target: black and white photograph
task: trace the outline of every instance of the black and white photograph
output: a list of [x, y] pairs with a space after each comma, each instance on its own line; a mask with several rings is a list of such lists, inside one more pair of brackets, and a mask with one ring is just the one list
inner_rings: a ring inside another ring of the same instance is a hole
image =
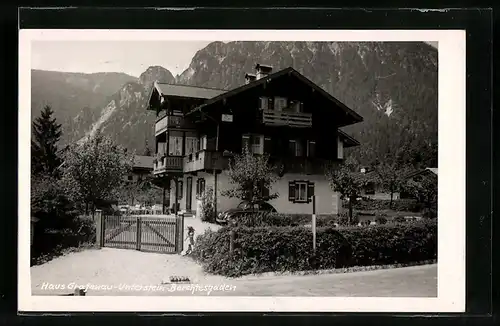
[[464, 310], [465, 264], [464, 152], [465, 134], [465, 39], [462, 31], [264, 31], [226, 30], [217, 32], [161, 30], [20, 30], [19, 198], [24, 204], [19, 206], [19, 298], [29, 310], [195, 311], [200, 310], [315, 311], [460, 311]]

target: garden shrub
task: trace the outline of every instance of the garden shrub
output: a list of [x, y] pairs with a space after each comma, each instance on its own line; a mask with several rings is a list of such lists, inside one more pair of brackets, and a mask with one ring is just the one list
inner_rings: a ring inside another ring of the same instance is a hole
[[235, 227], [235, 250], [232, 256], [229, 252], [229, 246], [230, 228], [226, 227], [215, 232], [209, 231], [198, 237], [196, 247], [191, 256], [202, 263], [207, 272], [233, 277], [247, 274], [268, 272], [272, 271], [278, 272], [308, 270], [319, 268], [331, 268], [348, 265], [351, 253], [349, 245], [339, 232], [333, 228], [317, 228], [317, 243], [316, 256], [313, 255], [312, 242], [312, 234], [309, 228], [300, 227]]
[[406, 221], [406, 219], [402, 216], [398, 216], [394, 217], [392, 221], [396, 223], [405, 223]]
[[384, 217], [380, 216], [376, 218], [375, 222], [378, 224], [382, 225], [387, 223], [387, 219]]
[[216, 218], [215, 214], [214, 199], [213, 189], [211, 187], [207, 187], [202, 196], [201, 197], [201, 220], [205, 222], [207, 222], [214, 223]]
[[392, 201], [392, 208], [390, 205], [390, 200], [368, 199], [353, 202], [353, 207], [358, 210], [389, 210], [409, 212], [420, 212], [423, 208], [422, 204], [413, 199], [397, 199]]
[[406, 263], [437, 259], [437, 220], [422, 220], [403, 224], [386, 224], [361, 227], [355, 226], [342, 226], [338, 228], [327, 226], [317, 228], [317, 247], [316, 256], [313, 256], [311, 230], [302, 226], [296, 227], [236, 227], [235, 249], [232, 256], [229, 252], [231, 227], [225, 227], [215, 232], [210, 230], [199, 236], [192, 257], [203, 265], [205, 272], [233, 277], [254, 273], [294, 271], [359, 266]]
[[436, 259], [437, 257], [437, 224], [435, 220], [423, 220], [402, 224], [393, 224], [377, 225], [366, 227], [351, 227], [338, 230], [346, 239], [352, 247], [352, 259], [351, 261], [354, 266], [361, 266], [391, 264], [405, 263]]

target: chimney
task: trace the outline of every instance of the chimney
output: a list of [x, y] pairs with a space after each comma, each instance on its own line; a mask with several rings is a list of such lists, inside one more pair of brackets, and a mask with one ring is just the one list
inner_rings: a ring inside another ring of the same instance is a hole
[[255, 68], [256, 70], [256, 79], [258, 80], [262, 78], [267, 77], [271, 72], [273, 67], [259, 64], [257, 64]]
[[256, 80], [256, 76], [255, 74], [251, 74], [247, 73], [245, 76], [245, 84], [249, 84], [251, 82]]

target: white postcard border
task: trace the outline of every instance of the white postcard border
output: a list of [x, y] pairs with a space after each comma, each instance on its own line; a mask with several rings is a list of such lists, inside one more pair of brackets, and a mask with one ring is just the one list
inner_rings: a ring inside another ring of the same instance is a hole
[[[271, 311], [378, 312], [464, 312], [465, 306], [465, 31], [460, 30], [263, 30], [19, 30], [19, 164], [18, 181], [19, 185], [18, 292], [18, 306], [20, 311], [153, 311], [163, 312], [192, 311]], [[30, 248], [30, 151], [31, 41], [60, 40], [145, 41], [192, 40], [229, 41], [234, 40], [245, 41], [438, 41], [439, 61], [439, 123], [439, 145], [438, 257], [438, 298], [283, 297], [134, 297], [130, 296], [74, 297], [32, 296], [29, 264]]]

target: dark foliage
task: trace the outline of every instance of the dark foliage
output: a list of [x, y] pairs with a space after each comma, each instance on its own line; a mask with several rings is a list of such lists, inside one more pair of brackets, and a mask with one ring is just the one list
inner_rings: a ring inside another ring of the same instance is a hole
[[225, 227], [216, 232], [209, 231], [202, 235], [198, 236], [197, 245], [193, 253], [193, 258], [203, 264], [205, 270], [210, 273], [234, 277], [253, 273], [295, 271], [360, 266], [405, 263], [436, 259], [437, 255], [437, 224], [435, 220], [426, 220], [401, 224], [390, 224], [361, 227], [317, 227], [317, 250], [315, 256], [312, 249], [312, 234], [310, 229], [302, 226], [292, 227], [238, 227], [233, 229], [236, 234], [234, 254], [229, 253], [230, 227]]

